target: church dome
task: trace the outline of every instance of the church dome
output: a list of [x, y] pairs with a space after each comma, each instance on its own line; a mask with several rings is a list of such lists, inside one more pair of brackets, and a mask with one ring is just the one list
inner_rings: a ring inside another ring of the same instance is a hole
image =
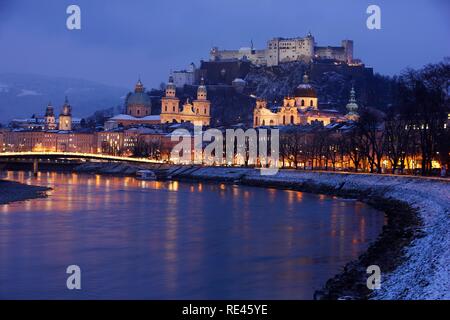
[[151, 101], [150, 97], [147, 93], [141, 92], [143, 93], [138, 93], [134, 92], [136, 93], [130, 93], [127, 99], [127, 105], [140, 105], [151, 106]]
[[314, 88], [311, 84], [309, 84], [308, 76], [305, 74], [303, 78], [303, 83], [296, 87], [296, 89], [294, 91], [294, 96], [297, 97], [307, 97], [316, 98], [317, 96], [316, 90]]
[[134, 105], [141, 105], [151, 107], [151, 100], [149, 95], [145, 92], [145, 88], [144, 88], [142, 83], [139, 79], [135, 87], [135, 91], [133, 93], [129, 93], [128, 98], [127, 96], [126, 104], [127, 106]]

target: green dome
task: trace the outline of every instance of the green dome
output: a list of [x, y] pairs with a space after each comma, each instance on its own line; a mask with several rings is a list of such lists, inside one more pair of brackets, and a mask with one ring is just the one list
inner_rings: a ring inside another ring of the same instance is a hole
[[151, 101], [150, 97], [147, 93], [143, 92], [136, 92], [134, 93], [130, 93], [127, 99], [126, 104], [129, 105], [143, 105], [151, 107]]
[[146, 106], [151, 107], [151, 101], [150, 97], [145, 91], [145, 89], [141, 81], [142, 80], [138, 80], [137, 84], [136, 84], [134, 93], [129, 93], [126, 100], [126, 106], [135, 105], [142, 105]]

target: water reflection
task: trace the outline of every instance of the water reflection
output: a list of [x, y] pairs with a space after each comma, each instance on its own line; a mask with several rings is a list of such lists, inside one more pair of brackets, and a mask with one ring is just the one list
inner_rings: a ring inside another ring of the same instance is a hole
[[[46, 173], [36, 176], [22, 172], [8, 172], [8, 179], [53, 187], [48, 198], [0, 206], [0, 298], [103, 298], [208, 299], [310, 299], [315, 289], [319, 288], [348, 261], [357, 257], [378, 234], [384, 222], [383, 215], [361, 203], [289, 191], [216, 184], [140, 181], [133, 178], [107, 177], [96, 175]], [[83, 291], [76, 294], [65, 289], [65, 268], [71, 264], [77, 264], [83, 269]]]

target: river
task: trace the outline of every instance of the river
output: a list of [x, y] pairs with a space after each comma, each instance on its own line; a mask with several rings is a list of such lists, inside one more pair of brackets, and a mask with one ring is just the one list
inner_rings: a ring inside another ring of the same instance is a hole
[[[360, 202], [327, 196], [292, 191], [220, 184], [176, 182], [139, 181], [131, 177], [115, 177], [66, 173], [41, 173], [36, 177], [27, 172], [8, 172], [6, 178], [15, 181], [51, 187], [48, 198], [25, 201], [0, 206], [0, 299], [251, 299], [311, 299], [315, 290], [319, 289], [349, 261], [357, 258], [378, 235], [386, 222], [384, 214]], [[81, 270], [81, 290], [68, 290], [66, 267], [77, 264]]]

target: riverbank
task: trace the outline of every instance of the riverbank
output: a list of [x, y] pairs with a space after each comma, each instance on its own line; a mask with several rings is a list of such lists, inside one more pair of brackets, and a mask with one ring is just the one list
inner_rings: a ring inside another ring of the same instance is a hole
[[29, 185], [19, 183], [0, 179], [0, 205], [9, 203], [17, 201], [22, 201], [26, 200], [46, 197], [46, 191], [50, 190], [49, 188], [45, 187]]
[[[275, 176], [262, 176], [258, 170], [243, 168], [196, 167], [166, 166], [154, 170], [164, 170], [165, 175], [176, 180], [193, 180], [235, 183], [263, 187], [271, 187], [354, 198], [367, 203], [385, 212], [387, 219], [387, 224], [379, 237], [358, 260], [348, 263], [340, 274], [329, 280], [323, 288], [317, 291], [316, 297], [320, 299], [335, 299], [346, 297], [357, 299], [450, 299], [450, 230], [450, 182], [446, 179], [385, 175], [360, 174], [282, 170]], [[368, 290], [366, 284], [366, 268], [370, 265], [378, 265], [382, 273], [382, 284], [380, 290], [372, 291]]]

